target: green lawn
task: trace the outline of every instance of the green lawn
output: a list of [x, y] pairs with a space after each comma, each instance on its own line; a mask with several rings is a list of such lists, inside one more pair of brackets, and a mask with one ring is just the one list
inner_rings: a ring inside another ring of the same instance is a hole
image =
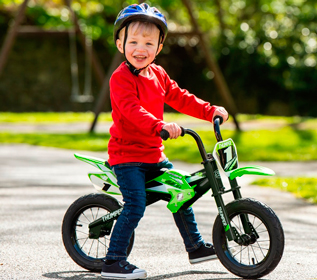
[[[253, 124], [253, 128], [240, 132], [228, 128], [222, 130], [223, 139], [232, 138], [236, 144], [240, 161], [296, 161], [317, 160], [317, 119], [293, 117], [269, 117], [258, 115], [238, 115], [239, 122], [245, 124]], [[106, 151], [110, 135], [106, 133], [25, 133], [0, 131], [0, 143], [21, 143], [77, 150]], [[85, 123], [91, 123], [94, 117], [93, 113], [73, 113], [0, 113], [0, 124], [4, 125], [17, 124], [55, 124], [80, 122]], [[317, 179], [313, 178], [271, 178], [255, 181], [253, 184], [273, 187], [292, 192], [296, 195], [317, 204]], [[192, 163], [196, 163], [201, 161], [196, 144], [189, 135], [175, 140], [169, 140], [165, 142], [165, 152], [170, 160], [180, 160]], [[201, 137], [208, 152], [212, 152], [215, 144], [215, 138], [213, 132], [209, 130], [212, 126], [201, 126], [201, 121], [179, 114], [165, 114], [165, 120], [169, 122], [173, 121], [181, 124], [192, 123], [197, 123], [197, 132]], [[102, 113], [98, 119], [100, 123], [112, 122], [110, 113]]]
[[312, 203], [317, 203], [317, 178], [310, 178], [304, 177], [302, 178], [298, 177], [290, 178], [280, 177], [278, 178], [267, 178], [254, 181], [252, 184], [265, 187], [270, 187], [275, 188], [293, 193], [298, 197], [303, 198]]
[[[239, 159], [241, 161], [294, 161], [317, 160], [317, 131], [312, 130], [298, 131], [291, 128], [284, 128], [274, 132], [266, 130], [247, 131], [238, 133], [231, 130], [223, 130], [223, 138], [232, 138], [237, 146]], [[0, 143], [24, 143], [28, 144], [80, 150], [101, 151], [106, 151], [108, 142], [110, 135], [107, 133], [24, 133], [8, 132], [0, 132]], [[164, 143], [166, 149], [165, 151], [170, 160], [180, 160], [193, 163], [200, 162], [200, 156], [195, 142], [189, 135], [175, 140], [169, 140]], [[197, 131], [202, 138], [207, 151], [212, 153], [215, 141], [213, 134], [205, 130]]]
[[[223, 138], [232, 138], [236, 144], [240, 161], [294, 161], [317, 160], [317, 120], [294, 117], [269, 117], [249, 115], [239, 115], [239, 119], [241, 123], [257, 123], [261, 128], [261, 124], [265, 123], [265, 129], [252, 129], [241, 132], [237, 132], [231, 129], [226, 129], [222, 130]], [[0, 131], [0, 143], [25, 143], [33, 145], [38, 145], [80, 150], [102, 151], [106, 151], [109, 138], [109, 134], [105, 133], [24, 133], [16, 132]], [[0, 124], [39, 124], [81, 122], [90, 123], [93, 119], [94, 115], [91, 113], [0, 113]], [[200, 162], [200, 156], [198, 152], [196, 144], [190, 136], [186, 136], [175, 140], [169, 140], [164, 143], [166, 148], [166, 153], [171, 160], [180, 160], [188, 162]], [[202, 122], [180, 114], [170, 114], [165, 115], [166, 121], [174, 121], [182, 124], [197, 122], [197, 131], [201, 137], [208, 152], [212, 152], [215, 142], [215, 138], [213, 132], [206, 129], [213, 128], [210, 126], [201, 127]], [[111, 122], [111, 117], [110, 113], [102, 113], [99, 118], [99, 122]]]
[[[0, 123], [26, 123], [30, 124], [57, 123], [85, 122], [91, 122], [94, 118], [94, 114], [91, 112], [82, 113], [70, 112], [57, 113], [55, 112], [43, 112], [22, 113], [0, 112]], [[99, 121], [112, 121], [110, 113], [103, 113], [105, 114], [100, 114]]]
[[[317, 160], [317, 130], [295, 130], [289, 127], [285, 127], [281, 129], [272, 131], [270, 130], [253, 130], [241, 132], [237, 132], [230, 130], [225, 130], [222, 132], [223, 138], [232, 138], [236, 145], [240, 162], [241, 161], [294, 161]], [[166, 153], [171, 153], [172, 157], [176, 157], [181, 160], [190, 162], [197, 161], [199, 156], [194, 142], [189, 136], [183, 139], [177, 140], [168, 140], [166, 143]], [[202, 138], [206, 149], [208, 152], [212, 152], [215, 142], [213, 134], [208, 131], [203, 130], [198, 132]]]
[[62, 133], [20, 133], [4, 132], [0, 132], [0, 143], [14, 143], [36, 145], [41, 146], [61, 148], [68, 149], [78, 150], [99, 151], [106, 151], [107, 144], [110, 136], [109, 134], [100, 134], [78, 133], [60, 134]]
[[[63, 112], [59, 113], [57, 112], [38, 112], [18, 113], [4, 112], [0, 112], [0, 123], [19, 123], [38, 124], [61, 123], [84, 122], [92, 123], [95, 115], [91, 112], [78, 113], [74, 112]], [[111, 122], [112, 120], [111, 113], [101, 113], [98, 118], [98, 122]], [[175, 113], [167, 114], [166, 113], [167, 119], [174, 120], [184, 119], [189, 118], [183, 115]]]

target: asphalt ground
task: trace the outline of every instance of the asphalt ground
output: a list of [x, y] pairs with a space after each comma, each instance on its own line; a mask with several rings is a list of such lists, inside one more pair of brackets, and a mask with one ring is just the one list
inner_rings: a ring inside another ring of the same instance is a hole
[[[101, 279], [99, 274], [86, 271], [73, 262], [63, 247], [61, 235], [61, 224], [65, 211], [74, 200], [81, 196], [95, 191], [89, 181], [87, 173], [93, 171], [93, 167], [77, 160], [73, 156], [74, 151], [25, 145], [0, 145], [0, 279], [7, 280], [12, 279], [27, 280], [58, 279], [70, 280], [85, 279]], [[224, 268], [218, 260], [195, 265], [190, 265], [179, 234], [165, 203], [159, 202], [147, 208], [145, 216], [137, 227], [135, 243], [128, 261], [148, 271], [148, 280], [169, 279], [186, 280], [239, 279]], [[243, 196], [256, 198], [272, 207], [279, 217], [284, 227], [286, 241], [284, 254], [280, 263], [274, 271], [262, 279], [272, 280], [281, 279], [317, 279], [317, 206], [296, 198], [291, 194], [273, 189], [256, 187], [248, 185], [256, 176], [246, 176], [239, 179]], [[211, 241], [212, 224], [217, 214], [215, 204], [208, 192], [194, 207], [199, 228], [206, 241]], [[255, 163], [272, 168], [280, 176], [317, 176], [317, 162], [287, 163]], [[191, 171], [197, 170], [202, 166], [173, 162], [176, 168]], [[88, 153], [100, 157], [107, 157], [104, 153]], [[225, 196], [226, 202], [231, 200], [230, 194]]]

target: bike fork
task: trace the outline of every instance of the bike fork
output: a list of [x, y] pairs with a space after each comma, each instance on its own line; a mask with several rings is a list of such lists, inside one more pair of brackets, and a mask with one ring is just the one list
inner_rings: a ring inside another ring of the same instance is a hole
[[[240, 217], [242, 225], [243, 225], [244, 233], [249, 234], [247, 235], [254, 234], [257, 239], [259, 236], [254, 228], [250, 222], [247, 214], [241, 214]], [[232, 180], [229, 179], [230, 187], [231, 185], [231, 190], [233, 194], [235, 200], [241, 199], [242, 197], [240, 190], [240, 188], [238, 185], [236, 178], [235, 178]]]
[[[235, 200], [242, 198], [241, 191], [240, 193], [240, 188], [237, 183], [236, 179], [232, 180], [229, 180], [231, 188], [230, 190], [226, 191], [223, 185], [220, 174], [219, 175], [219, 170], [214, 159], [213, 158], [208, 160], [208, 161], [204, 163], [206, 174], [211, 184], [212, 193], [216, 203], [219, 215], [221, 219], [227, 239], [230, 241], [234, 240], [240, 245], [243, 241], [239, 232], [230, 224], [230, 220], [228, 216], [222, 196], [225, 192], [232, 192]], [[255, 230], [252, 226], [246, 214], [241, 214], [240, 218], [243, 225], [244, 231], [247, 235], [252, 233], [258, 236]]]
[[226, 211], [224, 202], [222, 196], [224, 189], [221, 179], [220, 175], [219, 170], [214, 159], [213, 158], [203, 163], [206, 171], [206, 175], [209, 180], [211, 186], [212, 192], [212, 196], [214, 197], [217, 207], [225, 232], [226, 235], [229, 241], [235, 240], [237, 239], [236, 232], [232, 227], [231, 227], [229, 218]]

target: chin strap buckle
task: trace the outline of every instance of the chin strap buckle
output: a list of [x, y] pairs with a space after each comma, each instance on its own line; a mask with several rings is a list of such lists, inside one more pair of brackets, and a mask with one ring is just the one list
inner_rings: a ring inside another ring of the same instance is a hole
[[135, 68], [130, 62], [126, 61], [126, 65], [127, 65], [130, 71], [133, 75], [138, 76], [140, 72], [148, 66], [148, 65], [145, 67], [138, 69]]

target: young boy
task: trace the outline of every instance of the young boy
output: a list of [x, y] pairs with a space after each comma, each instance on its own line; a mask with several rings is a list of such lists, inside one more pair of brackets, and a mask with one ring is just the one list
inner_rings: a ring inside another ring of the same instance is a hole
[[[167, 30], [166, 18], [155, 8], [143, 3], [139, 5], [130, 5], [119, 13], [114, 26], [114, 37], [118, 50], [125, 55], [126, 61], [117, 68], [111, 77], [110, 84], [113, 124], [110, 130], [111, 138], [108, 145], [109, 162], [116, 176], [123, 196], [124, 208], [114, 227], [105, 261], [101, 274], [102, 278], [119, 279], [146, 279], [146, 271], [127, 263], [127, 249], [130, 238], [139, 221], [143, 217], [146, 205], [145, 180], [145, 173], [163, 168], [173, 168], [163, 152], [164, 148], [160, 134], [162, 128], [168, 131], [171, 139], [175, 139], [181, 135], [181, 128], [175, 123], [167, 123], [163, 121], [164, 102], [181, 112], [211, 122], [216, 114], [227, 120], [228, 114], [224, 107], [213, 106], [180, 88], [175, 81], [171, 80], [163, 68], [153, 63], [156, 56], [162, 49]], [[191, 263], [196, 263], [217, 258], [212, 245], [204, 242], [198, 230], [192, 208], [176, 212], [173, 216], [182, 238]]]

